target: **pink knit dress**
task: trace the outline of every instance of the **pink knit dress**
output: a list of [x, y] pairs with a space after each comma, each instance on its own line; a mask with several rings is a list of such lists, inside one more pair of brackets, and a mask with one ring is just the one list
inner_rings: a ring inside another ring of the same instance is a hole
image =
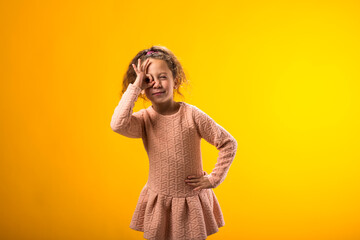
[[[193, 191], [195, 187], [187, 184], [185, 180], [189, 175], [202, 176], [207, 176], [214, 189], [224, 181], [237, 150], [237, 142], [229, 133], [206, 114], [195, 106], [182, 102], [180, 108], [177, 113], [170, 115], [163, 115], [156, 112], [152, 106], [133, 113], [133, 107], [142, 89], [130, 83], [114, 112], [110, 124], [113, 131], [130, 138], [142, 138], [144, 146], [149, 158], [149, 174], [148, 179], [140, 193], [130, 225], [131, 229], [144, 232], [143, 238], [151, 240], [202, 240], [215, 233], [225, 224], [220, 206], [212, 188]], [[208, 175], [203, 169], [200, 144], [202, 137], [220, 151], [214, 170]]]

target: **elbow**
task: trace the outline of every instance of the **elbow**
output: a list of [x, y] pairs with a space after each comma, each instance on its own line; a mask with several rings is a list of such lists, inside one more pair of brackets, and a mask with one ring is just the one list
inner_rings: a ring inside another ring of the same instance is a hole
[[126, 128], [125, 124], [126, 125], [124, 120], [118, 121], [113, 120], [110, 122], [110, 126], [112, 130], [113, 131], [119, 133], [120, 133]]
[[116, 132], [120, 132], [120, 128], [115, 126], [116, 125], [110, 124], [110, 127], [112, 131]]
[[116, 125], [114, 121], [111, 121], [110, 123], [110, 127], [112, 130], [112, 131], [116, 132], [119, 128], [117, 124]]
[[232, 143], [232, 147], [234, 158], [237, 152], [238, 144], [238, 143], [235, 138], [232, 138], [232, 142], [231, 140]]
[[112, 131], [118, 133], [118, 134], [126, 136], [126, 132], [125, 128], [124, 128], [117, 126], [112, 126], [111, 124], [111, 127]]
[[235, 138], [233, 140], [234, 150], [237, 151], [238, 145], [238, 143]]
[[234, 137], [230, 135], [229, 134], [226, 140], [226, 141], [223, 142], [222, 146], [219, 147], [223, 147], [225, 146], [229, 149], [230, 149], [234, 152], [236, 152], [238, 145], [238, 143]]
[[114, 124], [110, 123], [110, 127], [112, 130], [112, 131], [116, 132], [117, 130], [117, 129]]
[[232, 160], [235, 156], [237, 151], [238, 144], [236, 140], [231, 136], [229, 136], [222, 144], [216, 145], [216, 148], [219, 150], [224, 150], [222, 151], [226, 152], [227, 157], [232, 158]]

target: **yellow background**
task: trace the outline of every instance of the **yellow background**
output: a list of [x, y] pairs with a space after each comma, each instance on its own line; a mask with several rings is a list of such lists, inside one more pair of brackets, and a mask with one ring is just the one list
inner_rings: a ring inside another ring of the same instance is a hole
[[[217, 1], [68, 1], [4, 1], [0, 2], [1, 153], [0, 168], [0, 239], [73, 240], [142, 239], [143, 233], [128, 228], [140, 192], [148, 177], [148, 159], [140, 139], [129, 139], [113, 132], [110, 127], [111, 116], [120, 98], [121, 81], [128, 65], [137, 52], [153, 45], [164, 45], [174, 52], [182, 63], [191, 85], [183, 90], [185, 96], [183, 100], [200, 108], [231, 133], [239, 143], [238, 152], [225, 181], [214, 191], [222, 208], [226, 225], [207, 239], [277, 240], [360, 240], [360, 162], [359, 138], [360, 74], [360, 3], [356, 1]], [[216, 162], [218, 152], [215, 147], [202, 140], [204, 170], [210, 173]], [[139, 100], [136, 104], [135, 111], [150, 105]]]

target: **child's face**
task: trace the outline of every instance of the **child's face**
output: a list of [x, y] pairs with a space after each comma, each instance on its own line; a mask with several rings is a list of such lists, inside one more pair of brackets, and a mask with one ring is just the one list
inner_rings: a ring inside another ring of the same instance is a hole
[[[147, 97], [153, 104], [157, 104], [169, 101], [173, 101], [173, 97], [174, 81], [172, 73], [168, 67], [166, 62], [163, 60], [150, 58], [149, 62], [150, 62], [146, 73], [151, 75], [153, 81], [155, 81], [153, 86], [145, 89], [145, 93]], [[160, 94], [156, 94], [157, 92], [161, 92]]]

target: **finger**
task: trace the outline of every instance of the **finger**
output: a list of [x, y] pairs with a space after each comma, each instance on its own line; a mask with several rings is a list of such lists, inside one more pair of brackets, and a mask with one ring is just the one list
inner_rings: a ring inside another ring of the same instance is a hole
[[201, 178], [203, 176], [199, 176], [192, 175], [188, 176], [188, 178]]
[[146, 76], [146, 81], [145, 81], [148, 85], [151, 81], [151, 79], [149, 74], [144, 75]]
[[187, 181], [185, 182], [192, 183], [199, 182], [199, 180], [197, 179], [188, 179], [184, 181]]
[[138, 65], [137, 68], [140, 73], [141, 65], [141, 61], [139, 57], [138, 61]]
[[155, 84], [155, 80], [153, 76], [151, 75], [150, 74], [152, 85], [154, 85]]
[[191, 176], [187, 178], [192, 179], [198, 179], [202, 177], [203, 176], [196, 177], [198, 176]]
[[151, 83], [153, 80], [153, 78], [151, 74], [146, 74], [146, 75], [150, 80]]
[[147, 83], [145, 88], [151, 88], [153, 84], [150, 82], [151, 83]]
[[141, 65], [140, 63], [140, 71], [143, 72], [144, 71], [144, 67], [148, 59], [146, 59], [145, 62], [144, 61]]
[[203, 185], [202, 184], [197, 182], [187, 182], [188, 185], [196, 187], [199, 186]]
[[188, 185], [197, 186], [198, 186], [198, 183], [191, 182], [187, 182]]
[[133, 67], [135, 72], [137, 73], [137, 69], [135, 64], [132, 64]]
[[140, 63], [139, 66], [139, 70], [140, 72], [143, 71], [143, 67], [144, 63]]
[[147, 61], [146, 65], [145, 63], [144, 71], [146, 75], [148, 72], [149, 64], [150, 66], [151, 62], [149, 58], [148, 60], [150, 61]]
[[146, 59], [150, 61], [147, 61], [147, 62], [145, 66], [145, 73], [147, 73], [149, 65], [151, 64], [150, 59], [151, 58]]

